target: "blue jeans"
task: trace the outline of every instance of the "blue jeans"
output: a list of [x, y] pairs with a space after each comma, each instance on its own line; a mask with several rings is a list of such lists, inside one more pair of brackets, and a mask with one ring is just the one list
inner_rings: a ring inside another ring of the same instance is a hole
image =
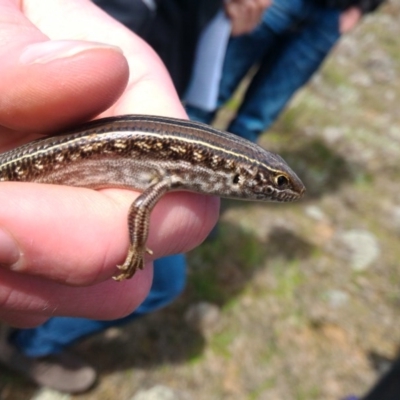
[[[251, 34], [230, 38], [225, 58], [219, 90], [218, 107], [225, 103], [232, 95], [243, 77], [247, 74], [252, 66], [259, 64], [259, 68], [252, 80], [235, 118], [228, 127], [228, 131], [253, 141], [273, 123], [296, 90], [306, 83], [321, 64], [340, 36], [339, 29], [339, 10], [319, 7], [309, 0], [275, 0], [264, 14], [262, 22]], [[190, 118], [207, 123], [211, 122], [216, 112], [206, 112], [197, 108], [187, 105], [187, 111]]]
[[15, 331], [10, 340], [26, 355], [30, 357], [39, 357], [57, 353], [63, 350], [67, 346], [84, 337], [101, 331], [113, 326], [117, 326], [131, 321], [139, 316], [155, 311], [167, 305], [182, 292], [185, 285], [186, 271], [185, 255], [180, 254], [173, 256], [165, 257], [154, 262], [154, 276], [152, 286], [149, 295], [141, 305], [130, 315], [124, 318], [112, 321], [91, 320], [83, 318], [61, 317], [55, 317], [50, 319], [41, 326], [31, 329], [20, 329]]

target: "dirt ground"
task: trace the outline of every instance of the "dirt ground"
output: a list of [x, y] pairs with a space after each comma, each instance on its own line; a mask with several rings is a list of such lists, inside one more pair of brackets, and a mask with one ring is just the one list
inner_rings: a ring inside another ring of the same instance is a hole
[[[62, 396], [53, 392], [44, 392], [4, 369], [0, 369], [0, 399], [78, 399], [82, 400], [145, 399], [208, 400], [217, 399], [280, 400], [338, 400], [350, 394], [363, 395], [398, 354], [400, 339], [400, 0], [393, 0], [377, 13], [367, 17], [357, 29], [342, 40], [322, 69], [293, 100], [287, 110], [260, 142], [263, 146], [282, 155], [304, 181], [308, 190], [306, 198], [299, 203], [287, 205], [224, 202], [217, 237], [205, 243], [188, 255], [188, 284], [184, 295], [170, 307], [122, 328], [114, 328], [81, 343], [73, 349], [100, 370], [100, 382], [91, 392], [78, 396]], [[220, 117], [219, 124], [224, 123], [238, 103], [234, 99]]]

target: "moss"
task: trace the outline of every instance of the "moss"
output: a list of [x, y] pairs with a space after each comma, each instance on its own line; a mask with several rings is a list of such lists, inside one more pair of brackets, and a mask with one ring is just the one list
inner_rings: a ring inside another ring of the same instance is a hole
[[230, 347], [233, 341], [237, 335], [234, 331], [225, 330], [224, 331], [213, 335], [210, 341], [210, 346], [214, 353], [223, 357], [224, 358], [229, 359], [231, 356], [231, 352]]
[[299, 264], [297, 260], [293, 260], [289, 265], [277, 265], [275, 268], [274, 274], [277, 283], [275, 288], [272, 290], [274, 296], [281, 299], [292, 300], [295, 296], [297, 291], [300, 286], [304, 281], [304, 276], [302, 272], [299, 268]]

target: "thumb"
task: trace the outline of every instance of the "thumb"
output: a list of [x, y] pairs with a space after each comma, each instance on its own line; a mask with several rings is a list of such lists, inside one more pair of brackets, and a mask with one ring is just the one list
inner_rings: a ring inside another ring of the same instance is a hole
[[29, 20], [12, 0], [0, 0], [0, 74], [1, 78], [0, 83], [0, 125], [13, 130], [31, 131], [39, 129], [45, 131], [53, 130], [67, 124], [89, 119], [112, 105], [119, 97], [125, 88], [128, 80], [129, 70], [126, 60], [121, 51], [116, 47], [101, 43], [73, 40], [64, 41], [60, 40], [52, 41], [34, 25]]

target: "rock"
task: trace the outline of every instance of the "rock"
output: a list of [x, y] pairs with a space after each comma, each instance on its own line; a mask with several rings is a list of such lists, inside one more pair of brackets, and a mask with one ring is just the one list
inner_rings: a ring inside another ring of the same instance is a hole
[[171, 389], [163, 385], [157, 385], [149, 389], [141, 390], [130, 399], [132, 400], [180, 400], [181, 398]]
[[217, 325], [220, 319], [221, 315], [220, 308], [216, 305], [211, 303], [205, 302], [200, 302], [191, 306], [190, 306], [185, 315], [185, 319], [189, 326], [198, 331], [205, 333], [213, 330]]
[[344, 136], [344, 132], [343, 128], [336, 127], [332, 126], [327, 126], [323, 131], [322, 133], [325, 140], [329, 145], [332, 145], [339, 141]]
[[322, 210], [322, 209], [317, 206], [313, 205], [310, 205], [304, 208], [304, 210], [306, 215], [312, 219], [318, 221], [322, 221], [326, 219], [326, 216]]
[[378, 258], [380, 254], [380, 250], [378, 242], [375, 236], [371, 232], [364, 230], [358, 230], [354, 229], [342, 233], [339, 238], [340, 243], [345, 247], [346, 252], [345, 256], [350, 263], [351, 268], [355, 271], [363, 271], [369, 268]]
[[363, 71], [357, 71], [357, 72], [350, 75], [350, 79], [351, 83], [361, 86], [366, 87], [371, 87], [371, 86], [373, 83], [372, 79], [368, 74]]
[[391, 216], [391, 223], [395, 231], [400, 235], [400, 206], [395, 206], [392, 211]]
[[30, 399], [33, 400], [67, 400], [71, 399], [71, 395], [47, 388], [42, 388]]
[[348, 303], [349, 297], [347, 293], [343, 291], [339, 290], [330, 290], [325, 293], [329, 304], [334, 308], [338, 308], [344, 306]]

